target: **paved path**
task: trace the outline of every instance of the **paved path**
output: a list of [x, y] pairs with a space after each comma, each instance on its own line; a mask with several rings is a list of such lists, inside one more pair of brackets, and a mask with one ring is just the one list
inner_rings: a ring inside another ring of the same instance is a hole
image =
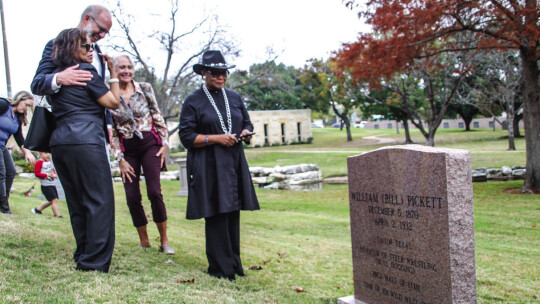
[[388, 144], [397, 143], [397, 140], [396, 140], [392, 138], [384, 138], [378, 137], [381, 135], [371, 135], [373, 136], [362, 137], [365, 139], [376, 140], [379, 142], [376, 144]]

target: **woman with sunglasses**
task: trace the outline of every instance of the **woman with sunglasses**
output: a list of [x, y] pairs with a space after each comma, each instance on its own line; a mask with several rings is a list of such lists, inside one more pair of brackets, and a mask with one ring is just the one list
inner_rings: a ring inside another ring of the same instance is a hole
[[259, 204], [254, 189], [241, 140], [250, 140], [253, 129], [247, 110], [240, 95], [235, 91], [224, 88], [228, 75], [228, 69], [236, 67], [227, 65], [220, 51], [208, 51], [203, 54], [201, 63], [193, 66], [194, 71], [204, 77], [205, 82], [201, 87], [186, 98], [182, 108], [180, 120], [180, 138], [183, 144], [188, 150], [187, 158], [188, 198], [186, 217], [190, 219], [205, 218], [206, 252], [209, 265], [208, 272], [211, 276], [235, 280], [235, 275], [244, 276], [240, 253], [240, 210], [259, 210]]
[[28, 110], [33, 109], [34, 103], [34, 99], [33, 95], [25, 91], [21, 91], [16, 94], [12, 100], [0, 98], [0, 212], [7, 214], [12, 214], [9, 204], [9, 196], [12, 184], [16, 174], [15, 165], [6, 145], [8, 140], [12, 135], [19, 146], [25, 155], [26, 162], [35, 163], [35, 159], [31, 152], [23, 146], [24, 140], [22, 130], [22, 126], [28, 124]]
[[167, 213], [161, 190], [160, 175], [161, 168], [164, 168], [166, 155], [168, 150], [168, 131], [163, 117], [159, 109], [151, 84], [144, 82], [137, 82], [133, 80], [134, 72], [134, 64], [129, 56], [123, 55], [114, 58], [114, 66], [120, 82], [121, 103], [118, 109], [110, 111], [115, 122], [111, 144], [113, 154], [118, 162], [125, 190], [127, 203], [132, 219], [133, 224], [136, 228], [139, 236], [139, 243], [138, 247], [147, 248], [151, 247], [147, 229], [148, 220], [143, 207], [140, 185], [141, 166], [144, 171], [144, 175], [147, 188], [147, 195], [150, 200], [153, 220], [157, 226], [160, 237], [160, 243], [159, 250], [165, 254], [175, 254], [174, 250], [168, 241], [167, 232]]
[[56, 93], [51, 96], [52, 111], [56, 121], [56, 128], [51, 136], [50, 145], [57, 173], [65, 192], [72, 226], [76, 242], [76, 249], [73, 256], [76, 263], [76, 269], [85, 271], [92, 270], [108, 272], [114, 247], [115, 234], [114, 225], [114, 197], [111, 173], [105, 145], [105, 133], [103, 128], [104, 116], [104, 108], [116, 109], [119, 104], [119, 85], [111, 58], [104, 54], [111, 76], [109, 89], [92, 64], [94, 46], [84, 32], [75, 28], [62, 31], [54, 41], [52, 58], [58, 72], [79, 63], [78, 69], [89, 71], [92, 75], [92, 80], [88, 81], [85, 86], [64, 86]]

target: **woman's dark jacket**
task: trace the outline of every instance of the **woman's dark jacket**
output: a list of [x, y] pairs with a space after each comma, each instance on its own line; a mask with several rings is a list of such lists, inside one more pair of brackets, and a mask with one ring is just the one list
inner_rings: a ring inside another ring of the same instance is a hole
[[78, 144], [88, 144], [105, 145], [105, 133], [103, 129], [104, 119], [104, 107], [99, 104], [97, 100], [106, 94], [109, 90], [91, 63], [81, 63], [79, 69], [91, 72], [93, 77], [91, 81], [87, 82], [85, 86], [63, 86], [57, 93], [52, 95], [52, 111], [56, 121], [56, 128], [51, 137], [50, 146]]

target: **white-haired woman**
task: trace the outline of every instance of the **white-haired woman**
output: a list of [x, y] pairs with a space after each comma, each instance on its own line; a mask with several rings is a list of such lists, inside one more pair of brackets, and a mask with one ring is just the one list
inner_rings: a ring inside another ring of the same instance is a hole
[[115, 159], [118, 161], [125, 190], [127, 203], [132, 219], [133, 224], [136, 228], [139, 236], [139, 247], [146, 248], [151, 247], [147, 231], [148, 221], [142, 203], [140, 184], [141, 166], [144, 171], [145, 180], [147, 188], [147, 195], [150, 200], [153, 220], [156, 224], [160, 237], [160, 243], [159, 250], [166, 254], [175, 254], [174, 250], [169, 243], [167, 233], [167, 213], [161, 190], [160, 173], [165, 164], [165, 159], [168, 149], [168, 134], [164, 119], [159, 109], [151, 84], [144, 82], [137, 82], [133, 80], [134, 72], [134, 65], [129, 56], [121, 55], [114, 59], [115, 70], [119, 80], [121, 100], [119, 108], [111, 111], [114, 121], [113, 135], [111, 145]]

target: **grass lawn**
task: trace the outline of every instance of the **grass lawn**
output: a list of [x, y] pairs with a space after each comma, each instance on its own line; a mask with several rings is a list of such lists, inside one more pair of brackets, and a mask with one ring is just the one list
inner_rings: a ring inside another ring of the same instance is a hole
[[[110, 274], [75, 271], [71, 256], [74, 249], [74, 242], [65, 201], [60, 201], [59, 208], [64, 219], [53, 218], [49, 207], [42, 216], [30, 213], [30, 209], [44, 201], [35, 196], [40, 193], [37, 180], [17, 177], [10, 201], [14, 216], [0, 214], [0, 303], [336, 303], [338, 297], [353, 295], [352, 266], [347, 185], [324, 185], [323, 191], [301, 192], [256, 189], [262, 210], [254, 212], [241, 212], [242, 256], [247, 276], [234, 282], [216, 279], [205, 274], [207, 265], [204, 242], [204, 220], [185, 221], [186, 197], [175, 195], [179, 188], [179, 181], [164, 181], [162, 185], [168, 211], [169, 239], [178, 252], [173, 256], [165, 256], [157, 251], [157, 229], [151, 225], [148, 230], [154, 246], [148, 250], [137, 248], [138, 238], [132, 225], [121, 184], [115, 182], [116, 204], [116, 244]], [[506, 194], [504, 189], [520, 187], [521, 181], [505, 182], [474, 183], [474, 194], [477, 288], [479, 303], [539, 303], [540, 290], [539, 281], [540, 240], [537, 227], [540, 217], [540, 195]], [[345, 157], [376, 148], [372, 140], [363, 141], [363, 137], [377, 135], [402, 139], [403, 134], [396, 136], [394, 131], [353, 129], [355, 140], [352, 144], [345, 141], [345, 133], [335, 129], [316, 129], [314, 144], [254, 149], [247, 150], [250, 166], [270, 166], [303, 163], [318, 163], [325, 175], [346, 174]], [[474, 132], [474, 138], [468, 142], [457, 130], [437, 134], [436, 145], [472, 150], [473, 167], [524, 164], [524, 152], [506, 152], [506, 141], [497, 139], [503, 135], [484, 131]], [[35, 182], [37, 190], [32, 197], [25, 197], [23, 193]], [[517, 149], [523, 150], [523, 142], [520, 138]], [[262, 270], [250, 270], [258, 266]], [[298, 286], [304, 292], [296, 292]]]

